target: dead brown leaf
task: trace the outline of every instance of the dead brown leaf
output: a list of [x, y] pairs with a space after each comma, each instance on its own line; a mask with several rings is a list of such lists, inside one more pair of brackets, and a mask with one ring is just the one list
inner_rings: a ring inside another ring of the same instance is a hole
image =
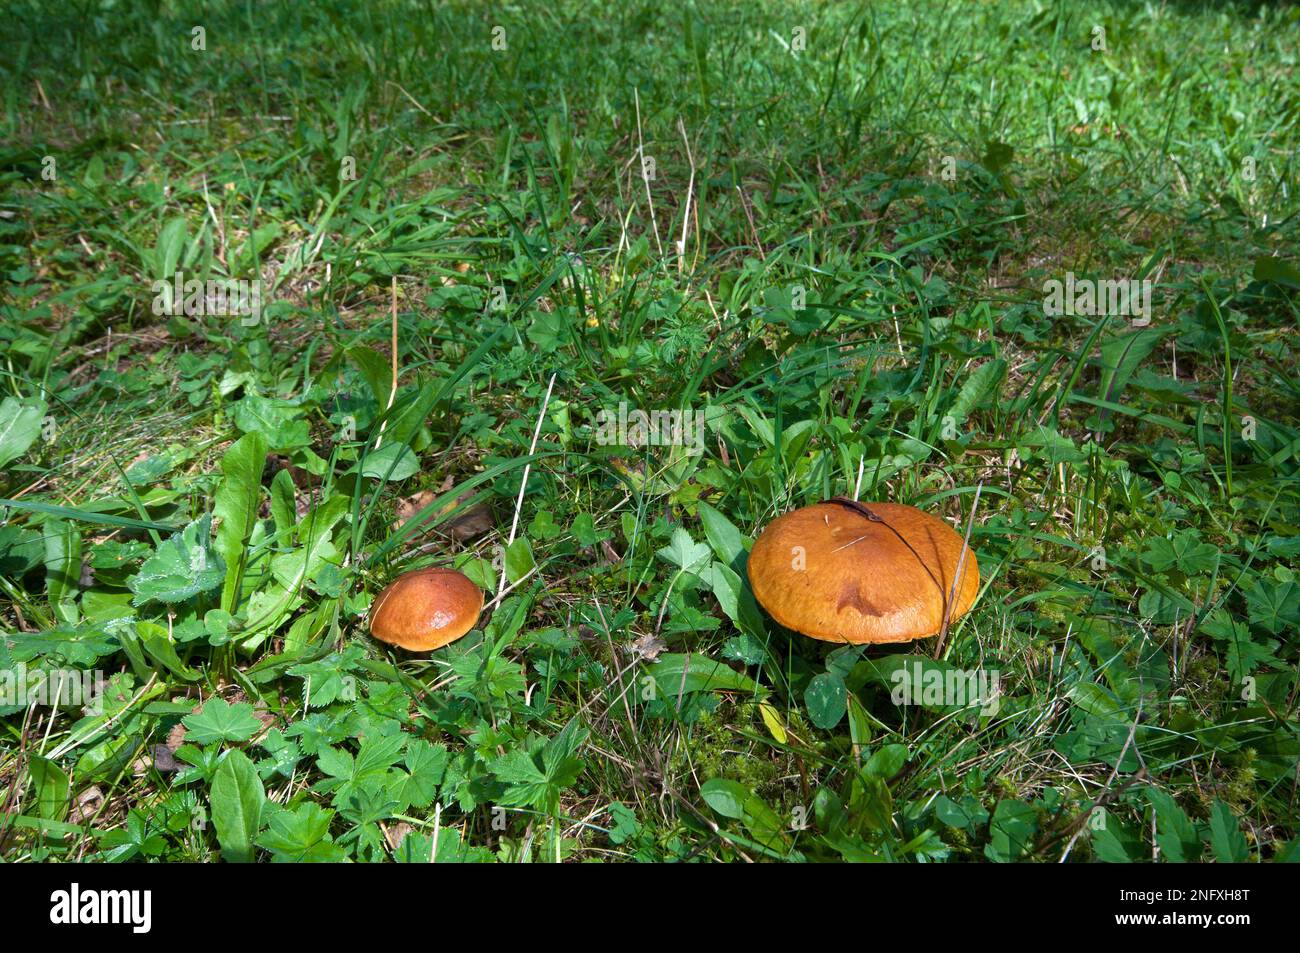
[[383, 826], [383, 830], [385, 838], [391, 850], [396, 851], [405, 837], [413, 831], [413, 826], [406, 822], [399, 822], [398, 824], [389, 826]]
[[[422, 531], [461, 541], [476, 539], [491, 531], [495, 527], [491, 511], [485, 503], [479, 503], [462, 510], [454, 517]], [[413, 519], [421, 510], [433, 503], [435, 499], [453, 489], [454, 483], [449, 475], [438, 491], [425, 490], [400, 500], [396, 510], [398, 519], [393, 528], [397, 530]], [[427, 515], [423, 521], [431, 522], [455, 510], [473, 498], [477, 491], [471, 488], [458, 494], [454, 501]], [[411, 539], [423, 534], [417, 531]]]
[[94, 818], [104, 800], [103, 792], [97, 785], [93, 785], [78, 794], [69, 812], [68, 821], [73, 824], [81, 824]]
[[653, 661], [662, 652], [668, 648], [667, 643], [652, 633], [646, 633], [629, 643], [627, 649], [635, 658]]

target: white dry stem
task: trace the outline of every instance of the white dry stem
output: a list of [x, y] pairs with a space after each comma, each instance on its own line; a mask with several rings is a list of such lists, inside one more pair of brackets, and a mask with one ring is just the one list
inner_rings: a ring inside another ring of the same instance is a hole
[[965, 535], [954, 578], [944, 610], [938, 643], [935, 650], [935, 659], [939, 658], [945, 644], [951, 619], [952, 609], [964, 575], [964, 569], [974, 520], [982, 491], [982, 482], [977, 485], [976, 493], [969, 516]]
[[426, 116], [432, 119], [437, 119], [400, 84], [391, 81], [387, 84], [395, 87], [418, 109]]
[[217, 233], [218, 241], [218, 246], [214, 253], [223, 266], [229, 269], [227, 258], [227, 241], [223, 223], [216, 214], [208, 190], [206, 174], [203, 178], [203, 192], [205, 205]]
[[519, 586], [538, 572], [536, 565], [516, 581], [503, 588], [500, 588], [496, 596], [484, 606], [483, 613], [492, 612], [501, 601]]
[[[523, 502], [531, 467], [531, 460], [525, 467], [506, 548], [508, 550], [515, 540]], [[553, 373], [537, 420], [529, 451], [530, 458], [535, 452], [536, 447], [557, 374]], [[505, 559], [503, 554], [501, 573], [498, 588], [498, 592], [503, 594], [505, 589], [506, 575]]]
[[683, 122], [679, 117], [678, 124], [685, 145], [690, 171], [687, 195], [682, 224], [682, 235], [678, 245], [678, 262], [679, 272], [684, 271], [684, 263], [686, 243], [690, 220], [693, 191], [696, 169], [685, 127]]
[[430, 863], [436, 863], [436, 857], [440, 832], [441, 808], [441, 802], [436, 804], [435, 810], [434, 831], [431, 848]]
[[1064, 849], [1058, 863], [1065, 863], [1074, 846], [1087, 827], [1090, 817], [1099, 807], [1103, 807], [1114, 783], [1125, 755], [1134, 742], [1136, 729], [1142, 714], [1143, 702], [1139, 696], [1137, 710], [1126, 740], [1116, 761], [1113, 769], [1104, 786], [1101, 795], [1094, 799], [1092, 804], [1084, 814], [1078, 827]]
[[[53, 702], [46, 729], [38, 753], [43, 756], [49, 741], [50, 736], [58, 711], [62, 690], [67, 673], [62, 669], [58, 669], [58, 685], [53, 694]], [[37, 700], [33, 699], [33, 708]]]
[[397, 322], [397, 277], [393, 275], [391, 281], [391, 363], [392, 379], [390, 393], [385, 411], [385, 418], [381, 423], [379, 433], [376, 439], [374, 448], [377, 452], [381, 445], [388, 420], [387, 415], [392, 409], [398, 387], [398, 345]]
[[649, 179], [646, 173], [641, 117], [639, 105], [639, 93], [634, 87], [634, 95], [637, 123], [638, 147], [638, 155], [640, 166], [640, 173], [645, 185], [651, 221], [659, 255], [662, 257], [663, 253], [662, 245], [659, 234]]
[[757, 231], [755, 221], [748, 202], [742, 189], [738, 183], [735, 187], [737, 192], [740, 197], [741, 205], [747, 219], [755, 246], [759, 253], [761, 261], [766, 262], [766, 255]]

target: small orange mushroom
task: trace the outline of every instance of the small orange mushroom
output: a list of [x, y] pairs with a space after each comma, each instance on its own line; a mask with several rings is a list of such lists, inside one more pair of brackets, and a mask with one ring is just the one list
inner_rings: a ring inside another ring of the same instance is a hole
[[444, 568], [427, 568], [402, 574], [382, 591], [373, 603], [370, 614], [371, 633], [375, 638], [411, 651], [432, 651], [460, 638], [472, 629], [478, 620], [483, 604], [483, 593], [468, 577], [458, 571]]

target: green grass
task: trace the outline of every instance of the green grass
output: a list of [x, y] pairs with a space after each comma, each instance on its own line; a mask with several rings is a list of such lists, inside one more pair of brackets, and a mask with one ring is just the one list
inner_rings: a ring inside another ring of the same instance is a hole
[[[0, 149], [0, 385], [0, 668], [99, 671], [108, 680], [103, 713], [41, 703], [0, 704], [0, 849], [9, 860], [427, 859], [436, 835], [438, 860], [1300, 860], [1297, 826], [1298, 414], [1296, 8], [1241, 4], [841, 4], [608, 4], [487, 5], [328, 1], [309, 5], [9, 3], [1, 24], [4, 144]], [[830, 647], [782, 629], [754, 605], [742, 568], [748, 542], [778, 513], [856, 489], [861, 499], [913, 503], [971, 530], [983, 588], [933, 660], [933, 640], [886, 648]], [[368, 637], [368, 603], [401, 570], [455, 564], [486, 588], [491, 611], [471, 636], [426, 657], [392, 650]], [[892, 703], [890, 675], [903, 663], [999, 673], [999, 710]], [[156, 315], [154, 281], [186, 276], [263, 280], [266, 306], [256, 324], [228, 314]], [[1045, 313], [1045, 281], [1151, 278], [1153, 320]], [[601, 445], [597, 418], [629, 408], [703, 412], [703, 449]], [[480, 526], [434, 534], [394, 530], [399, 503], [427, 489], [419, 505], [446, 530], [472, 512]], [[390, 284], [397, 279], [399, 385], [391, 409]]]

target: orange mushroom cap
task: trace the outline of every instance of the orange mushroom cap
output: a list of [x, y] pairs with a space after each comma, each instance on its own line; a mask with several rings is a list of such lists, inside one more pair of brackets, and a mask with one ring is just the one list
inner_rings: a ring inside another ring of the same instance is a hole
[[427, 568], [402, 574], [380, 593], [373, 603], [370, 614], [370, 628], [375, 638], [411, 651], [431, 651], [462, 637], [475, 626], [483, 605], [483, 593], [471, 580], [459, 571], [442, 568]]
[[[903, 642], [939, 634], [962, 554], [963, 538], [943, 520], [911, 506], [891, 503], [860, 504], [842, 497], [783, 514], [767, 526], [755, 542], [748, 560], [748, 575], [756, 600], [781, 625], [820, 640], [857, 644]], [[956, 594], [947, 618], [950, 624], [973, 605], [979, 586], [979, 570], [974, 551], [967, 549]]]

